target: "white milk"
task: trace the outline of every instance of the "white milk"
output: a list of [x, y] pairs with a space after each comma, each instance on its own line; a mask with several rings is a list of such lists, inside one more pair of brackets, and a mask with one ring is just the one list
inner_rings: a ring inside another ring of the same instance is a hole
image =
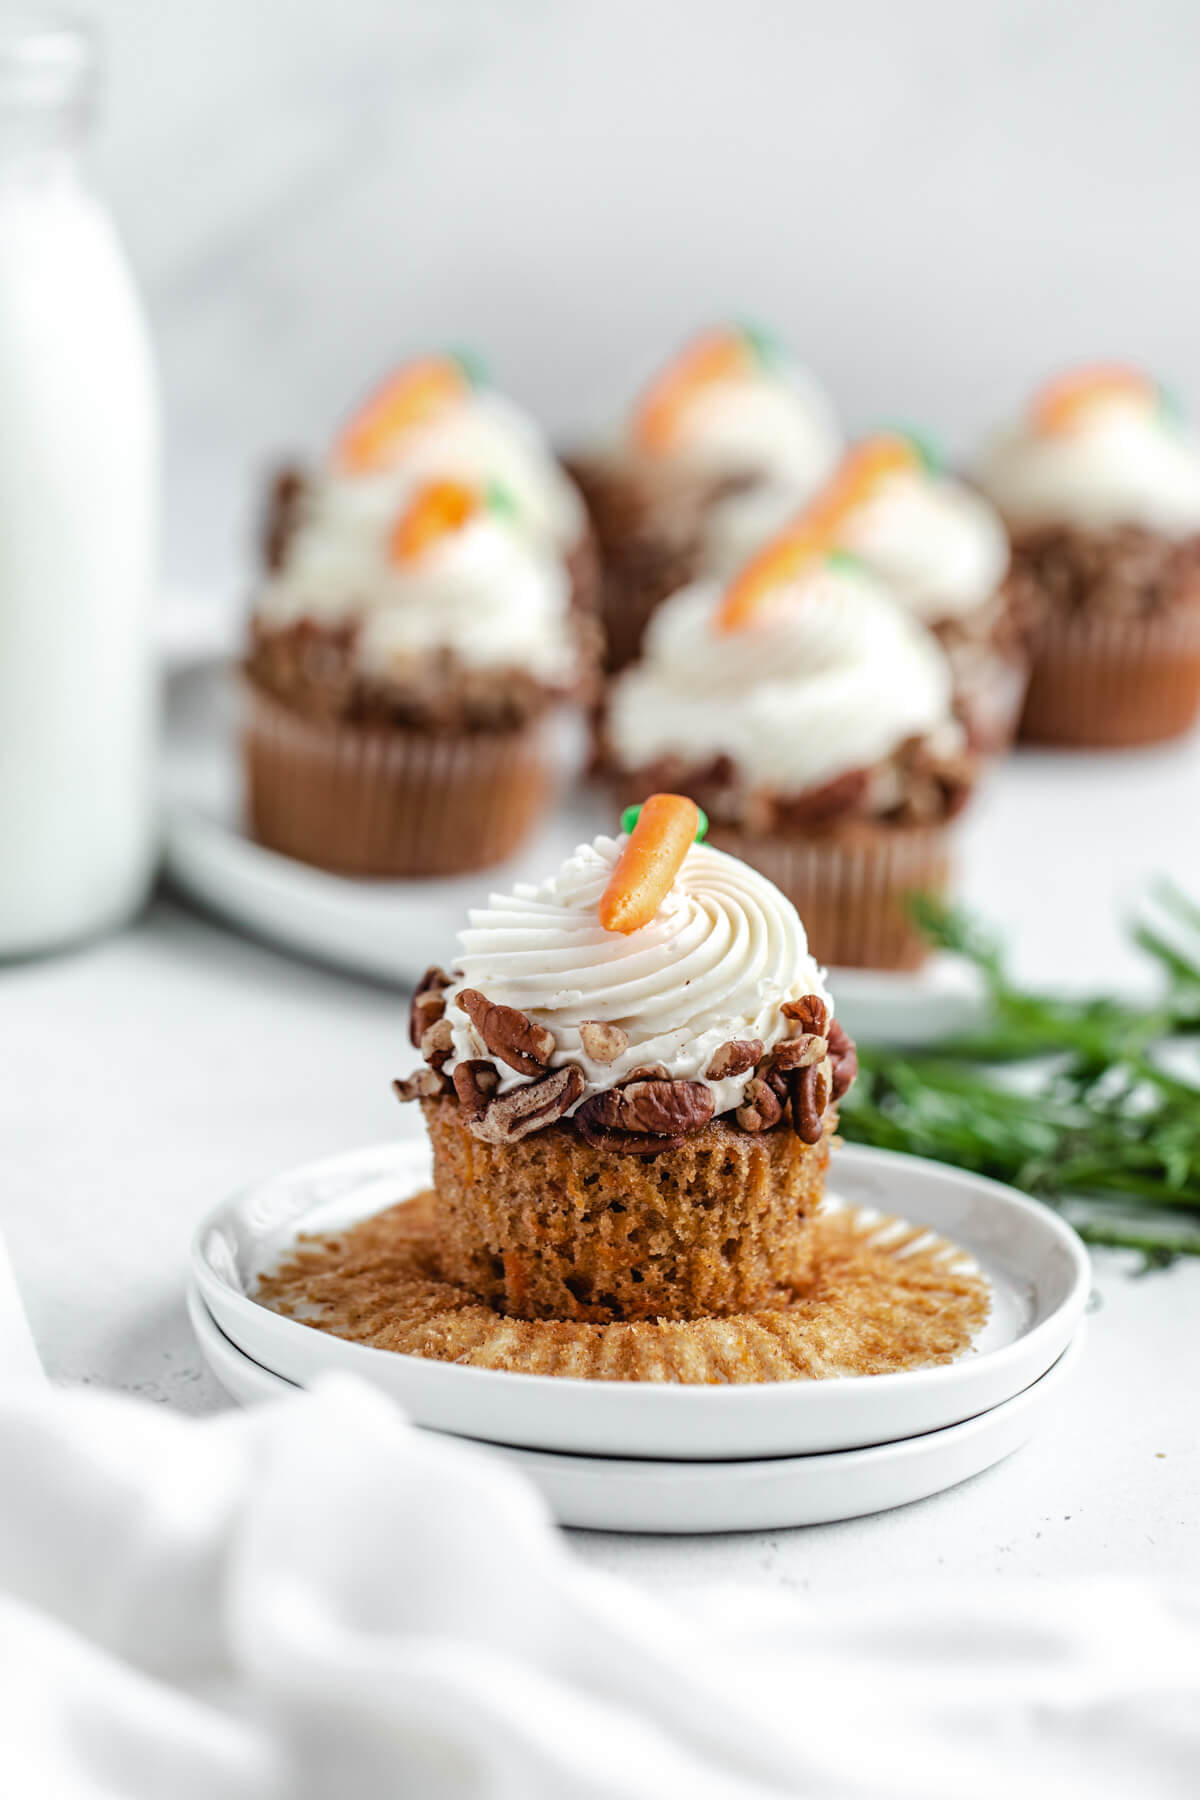
[[156, 398], [147, 329], [125, 261], [104, 208], [85, 186], [76, 160], [91, 72], [91, 48], [73, 27], [14, 38], [0, 33], [0, 956], [36, 951], [104, 929], [130, 915], [145, 894], [155, 854], [152, 773], [155, 701], [149, 610], [153, 591], [158, 459]]

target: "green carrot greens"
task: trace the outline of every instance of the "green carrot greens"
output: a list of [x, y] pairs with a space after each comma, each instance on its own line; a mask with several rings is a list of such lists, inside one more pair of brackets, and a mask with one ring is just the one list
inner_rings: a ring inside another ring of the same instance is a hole
[[1157, 968], [1163, 994], [1156, 1004], [1140, 1006], [1110, 998], [1074, 999], [1029, 991], [1012, 983], [996, 946], [964, 915], [922, 901], [918, 915], [932, 942], [973, 962], [986, 986], [989, 1015], [979, 1031], [904, 1050], [859, 1045], [859, 1078], [840, 1104], [842, 1135], [848, 1140], [930, 1157], [1010, 1183], [1056, 1206], [1091, 1243], [1135, 1249], [1154, 1265], [1200, 1251], [1200, 1061], [1186, 1040], [1200, 1038], [1200, 905], [1166, 882], [1154, 890], [1151, 907], [1132, 935]]

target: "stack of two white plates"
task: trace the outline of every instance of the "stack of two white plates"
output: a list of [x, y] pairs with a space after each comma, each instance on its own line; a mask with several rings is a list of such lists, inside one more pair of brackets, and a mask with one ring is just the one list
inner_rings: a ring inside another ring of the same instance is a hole
[[301, 1233], [338, 1231], [429, 1185], [429, 1159], [425, 1147], [407, 1144], [361, 1150], [281, 1175], [234, 1198], [205, 1219], [195, 1238], [189, 1305], [200, 1345], [217, 1379], [231, 1396], [246, 1403], [274, 1397], [334, 1369], [355, 1372], [393, 1396], [418, 1425], [477, 1441], [528, 1474], [562, 1524], [619, 1531], [702, 1532], [776, 1528], [856, 1517], [926, 1497], [987, 1469], [1026, 1443], [1054, 1405], [1079, 1354], [1089, 1275], [1087, 1256], [1076, 1235], [1049, 1210], [1009, 1188], [926, 1161], [852, 1146], [836, 1153], [830, 1185], [838, 1201], [925, 1225], [971, 1254], [991, 1286], [991, 1316], [970, 1349], [954, 1363], [905, 1373], [723, 1386], [581, 1380], [506, 1373], [402, 1355], [346, 1341], [269, 1310], [252, 1298], [259, 1275], [275, 1266]]

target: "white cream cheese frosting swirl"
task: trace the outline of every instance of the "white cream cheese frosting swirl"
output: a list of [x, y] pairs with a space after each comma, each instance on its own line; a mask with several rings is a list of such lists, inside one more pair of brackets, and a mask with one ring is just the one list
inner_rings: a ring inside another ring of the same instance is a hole
[[726, 754], [749, 785], [778, 795], [796, 794], [887, 758], [910, 736], [934, 737], [949, 750], [961, 740], [952, 715], [952, 673], [938, 642], [868, 572], [848, 560], [820, 561], [780, 591], [757, 620], [736, 631], [718, 632], [713, 619], [724, 593], [716, 583], [685, 588], [662, 606], [650, 623], [641, 661], [618, 679], [611, 694], [608, 727], [615, 754], [624, 768], [640, 768], [669, 755], [694, 766]]
[[948, 476], [924, 470], [891, 472], [862, 503], [848, 511], [838, 530], [839, 542], [860, 558], [917, 617], [928, 623], [966, 616], [992, 599], [1005, 577], [1009, 562], [1009, 545], [1003, 522], [991, 504], [968, 486]]
[[330, 486], [312, 500], [290, 542], [284, 567], [265, 583], [258, 596], [255, 616], [268, 628], [283, 628], [306, 619], [323, 626], [359, 623], [354, 653], [363, 672], [382, 679], [407, 660], [446, 649], [470, 668], [520, 668], [551, 684], [570, 680], [579, 658], [570, 620], [570, 585], [564, 564], [551, 547], [531, 541], [508, 515], [482, 509], [457, 530], [446, 532], [413, 561], [399, 565], [388, 555], [389, 536], [397, 518], [421, 489], [408, 472], [394, 472]]
[[[576, 849], [554, 876], [539, 885], [521, 884], [510, 894], [493, 894], [486, 907], [472, 910], [459, 943], [445, 1015], [453, 1025], [453, 1050], [446, 1074], [460, 1062], [489, 1054], [454, 998], [462, 988], [478, 989], [492, 1002], [516, 1008], [554, 1033], [556, 1048], [550, 1065], [577, 1064], [586, 1080], [579, 1102], [616, 1084], [641, 1065], [662, 1063], [672, 1078], [702, 1081], [712, 1091], [716, 1114], [740, 1105], [752, 1073], [713, 1081], [705, 1074], [717, 1049], [734, 1039], [758, 1038], [768, 1050], [790, 1031], [780, 1003], [815, 992], [833, 1007], [795, 908], [770, 881], [734, 858], [702, 844], [693, 845], [656, 917], [628, 935], [606, 930], [599, 922], [598, 904], [627, 839], [601, 837]], [[583, 1049], [578, 1027], [589, 1020], [617, 1025], [627, 1034], [628, 1047], [613, 1063], [597, 1063]], [[501, 1093], [530, 1079], [499, 1064]]]
[[1095, 530], [1133, 524], [1178, 539], [1200, 529], [1200, 436], [1163, 407], [1133, 393], [1109, 395], [1085, 409], [1066, 431], [1046, 432], [1028, 420], [998, 435], [983, 453], [977, 472], [978, 483], [1007, 520], [1015, 526], [1066, 525]]

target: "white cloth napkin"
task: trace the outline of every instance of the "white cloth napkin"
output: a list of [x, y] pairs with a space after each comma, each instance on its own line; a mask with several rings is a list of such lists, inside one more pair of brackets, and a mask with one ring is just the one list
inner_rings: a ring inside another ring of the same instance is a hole
[[1200, 1757], [1200, 1597], [1118, 1584], [886, 1592], [834, 1606], [717, 1591], [669, 1611], [634, 1588], [581, 1566], [525, 1481], [483, 1451], [414, 1430], [385, 1397], [352, 1379], [338, 1377], [261, 1411], [194, 1422], [116, 1395], [10, 1387], [0, 1404], [0, 1794], [19, 1800], [336, 1800], [356, 1794], [422, 1800], [761, 1800], [774, 1796], [1004, 1800], [1194, 1796]]

